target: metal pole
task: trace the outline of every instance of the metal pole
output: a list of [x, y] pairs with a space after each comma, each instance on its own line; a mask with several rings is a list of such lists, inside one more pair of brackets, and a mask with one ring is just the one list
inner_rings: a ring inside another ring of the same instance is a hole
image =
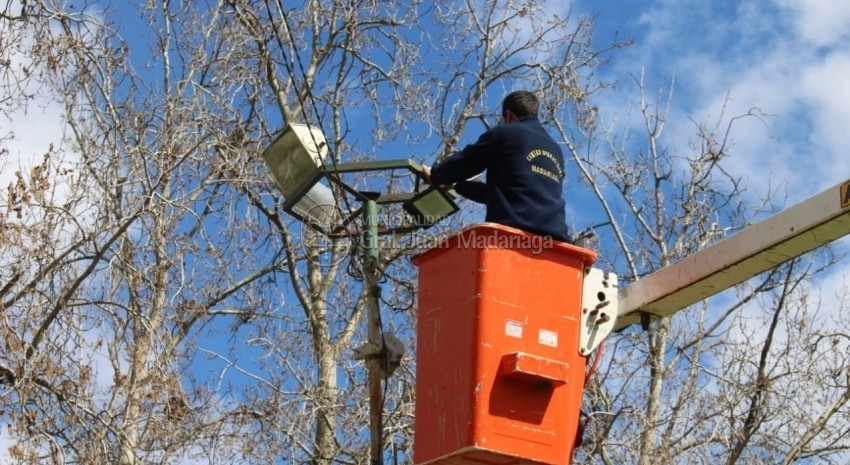
[[377, 263], [379, 255], [378, 244], [378, 223], [377, 204], [376, 200], [380, 194], [371, 192], [360, 192], [368, 198], [364, 202], [364, 212], [366, 227], [364, 234], [364, 245], [367, 265], [371, 264], [375, 266], [375, 272], [377, 269]]
[[364, 211], [366, 226], [364, 234], [365, 262], [366, 282], [369, 287], [368, 310], [368, 343], [374, 347], [376, 354], [367, 359], [369, 399], [370, 411], [370, 456], [372, 465], [383, 465], [383, 457], [382, 432], [383, 434], [382, 417], [383, 401], [381, 363], [384, 356], [384, 347], [381, 326], [378, 300], [380, 295], [378, 262], [379, 258], [378, 241], [378, 221], [376, 195], [363, 194], [368, 197], [364, 204]]

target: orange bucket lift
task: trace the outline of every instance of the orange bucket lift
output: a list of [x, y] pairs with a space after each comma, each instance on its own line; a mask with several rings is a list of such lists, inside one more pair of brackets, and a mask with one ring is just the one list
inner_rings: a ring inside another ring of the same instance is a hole
[[419, 297], [417, 331], [417, 366], [414, 461], [418, 465], [490, 464], [494, 465], [569, 464], [574, 451], [585, 379], [586, 355], [611, 331], [616, 317], [616, 277], [591, 268], [597, 257], [593, 251], [496, 224], [485, 223], [462, 230], [419, 256], [415, 261], [419, 268]]

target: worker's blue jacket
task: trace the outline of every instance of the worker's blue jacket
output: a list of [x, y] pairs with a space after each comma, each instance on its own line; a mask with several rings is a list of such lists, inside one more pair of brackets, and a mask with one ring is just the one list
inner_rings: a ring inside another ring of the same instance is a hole
[[[477, 141], [432, 167], [430, 176], [432, 183], [440, 185], [453, 184], [460, 195], [487, 206], [486, 221], [513, 227], [562, 241], [568, 241], [569, 235], [565, 220], [565, 202], [562, 197], [562, 183], [564, 175], [564, 162], [561, 150], [536, 117], [524, 117], [517, 121], [499, 125], [482, 134]], [[467, 180], [486, 170], [486, 183]]]

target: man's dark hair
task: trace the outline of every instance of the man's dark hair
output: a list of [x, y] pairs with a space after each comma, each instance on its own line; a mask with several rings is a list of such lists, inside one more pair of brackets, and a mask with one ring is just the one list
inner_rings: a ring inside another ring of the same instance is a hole
[[502, 102], [502, 115], [504, 116], [508, 109], [520, 118], [528, 116], [538, 116], [538, 111], [539, 105], [537, 97], [533, 93], [526, 91], [516, 91], [507, 95]]

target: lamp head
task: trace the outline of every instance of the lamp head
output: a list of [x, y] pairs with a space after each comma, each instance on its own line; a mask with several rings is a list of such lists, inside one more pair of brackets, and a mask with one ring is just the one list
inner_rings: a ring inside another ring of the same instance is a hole
[[264, 159], [271, 171], [271, 175], [288, 201], [294, 195], [298, 193], [305, 183], [313, 179], [320, 170], [324, 159], [327, 155], [327, 145], [325, 137], [319, 129], [304, 124], [290, 123], [262, 154]]
[[440, 220], [456, 212], [458, 208], [448, 193], [437, 186], [432, 186], [418, 194], [403, 204], [403, 207], [413, 220], [415, 224], [426, 228], [431, 226]]
[[328, 153], [327, 141], [319, 128], [299, 123], [289, 123], [282, 132], [262, 154], [274, 180], [286, 199], [287, 208], [302, 220], [307, 219], [313, 222], [326, 223], [337, 206], [331, 189], [323, 184], [319, 183], [323, 168], [323, 162]]

